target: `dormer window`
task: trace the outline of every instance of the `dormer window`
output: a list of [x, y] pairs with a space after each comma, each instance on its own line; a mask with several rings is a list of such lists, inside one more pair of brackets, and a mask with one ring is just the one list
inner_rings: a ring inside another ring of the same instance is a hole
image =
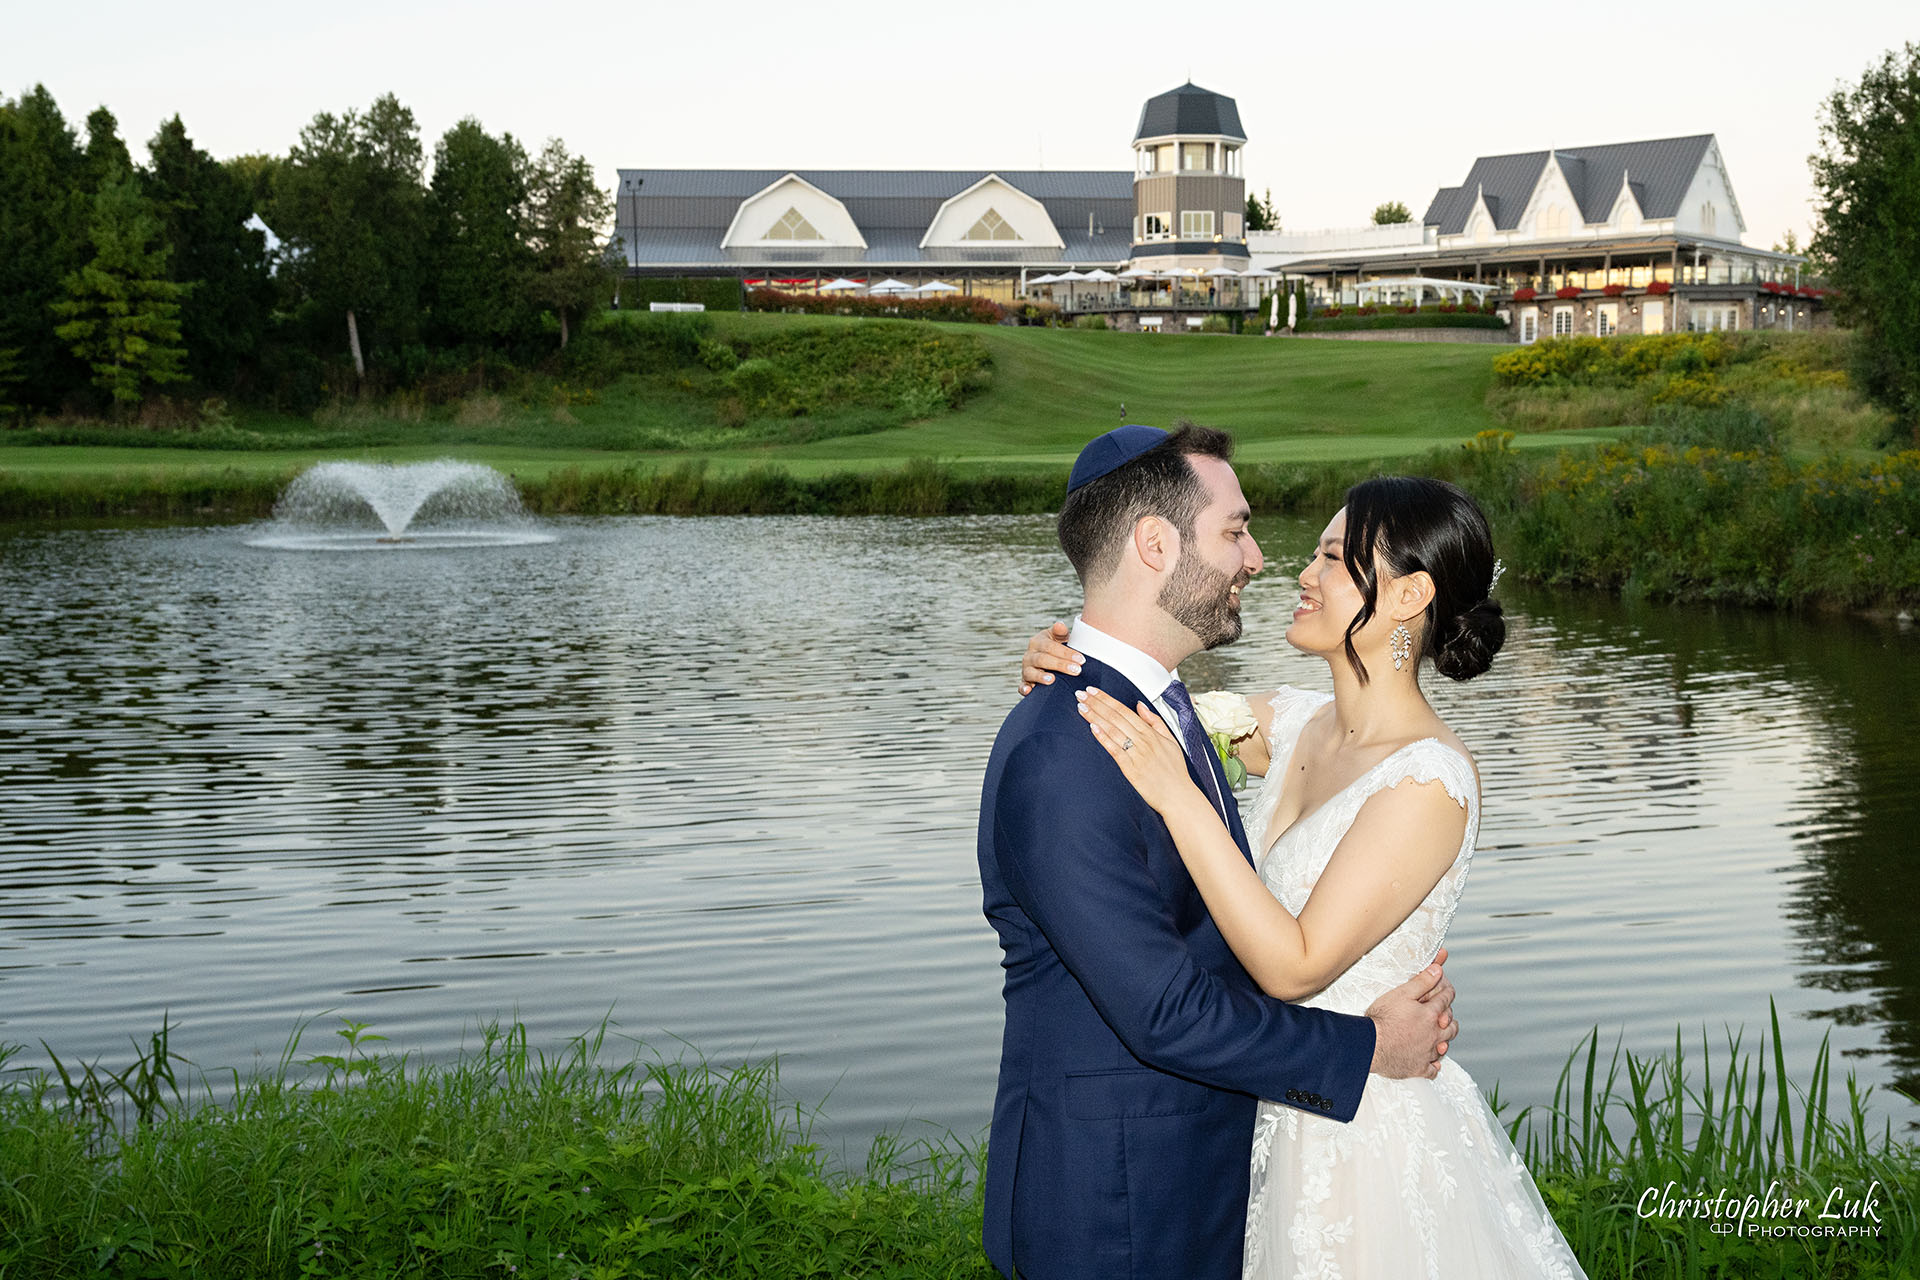
[[1016, 241], [1022, 238], [1016, 230], [998, 214], [997, 210], [989, 208], [964, 235], [963, 239], [971, 241]]
[[773, 225], [763, 238], [767, 240], [806, 241], [818, 241], [825, 239], [796, 207], [790, 207]]
[[1541, 211], [1536, 223], [1536, 235], [1543, 237], [1568, 235], [1570, 230], [1570, 221], [1568, 211], [1563, 207], [1556, 204], [1550, 204]]

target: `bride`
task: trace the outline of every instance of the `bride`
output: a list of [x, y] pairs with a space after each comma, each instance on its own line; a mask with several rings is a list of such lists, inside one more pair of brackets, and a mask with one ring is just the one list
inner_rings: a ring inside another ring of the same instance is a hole
[[[1430, 478], [1382, 477], [1351, 489], [1299, 577], [1300, 599], [1285, 639], [1330, 664], [1333, 696], [1284, 687], [1251, 700], [1258, 729], [1239, 749], [1250, 772], [1266, 774], [1246, 822], [1256, 861], [1243, 857], [1211, 804], [1190, 779], [1180, 744], [1145, 704], [1129, 709], [1096, 689], [1081, 693], [1081, 713], [1126, 777], [1165, 821], [1218, 927], [1247, 972], [1273, 997], [1355, 1014], [1435, 959], [1467, 878], [1480, 820], [1479, 778], [1470, 752], [1427, 703], [1417, 680], [1422, 661], [1456, 681], [1484, 673], [1505, 638], [1500, 606], [1488, 598], [1497, 572], [1487, 521], [1470, 496]], [[1583, 1277], [1522, 1162], [1468, 1073], [1449, 1056], [1433, 1080], [1371, 1078], [1350, 1125], [1263, 1100], [1256, 1121], [1243, 1267], [1246, 1277]], [[1031, 641], [1022, 671], [1025, 689], [1079, 664], [1058, 626]]]

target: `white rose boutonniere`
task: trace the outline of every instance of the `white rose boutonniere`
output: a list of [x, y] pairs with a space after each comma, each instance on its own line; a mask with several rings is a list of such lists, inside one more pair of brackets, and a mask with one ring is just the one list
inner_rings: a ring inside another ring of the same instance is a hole
[[1248, 777], [1245, 765], [1238, 757], [1238, 743], [1257, 733], [1258, 725], [1247, 697], [1236, 693], [1217, 690], [1198, 694], [1192, 698], [1196, 714], [1203, 729], [1208, 735], [1221, 759], [1229, 785], [1236, 791], [1243, 787]]

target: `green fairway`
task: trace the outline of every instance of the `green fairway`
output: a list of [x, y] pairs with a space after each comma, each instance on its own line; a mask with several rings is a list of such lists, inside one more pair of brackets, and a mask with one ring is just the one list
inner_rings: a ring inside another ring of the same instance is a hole
[[[1497, 426], [1486, 406], [1493, 351], [1484, 345], [1347, 342], [956, 326], [986, 342], [994, 359], [991, 385], [956, 411], [891, 429], [814, 441], [686, 452], [635, 452], [597, 447], [617, 418], [669, 415], [674, 405], [637, 405], [625, 394], [575, 409], [578, 425], [543, 421], [534, 436], [516, 419], [515, 435], [540, 443], [502, 443], [500, 426], [459, 427], [448, 421], [392, 426], [387, 438], [414, 436], [420, 443], [245, 450], [83, 446], [0, 446], [0, 470], [22, 480], [228, 472], [254, 477], [291, 473], [320, 460], [344, 458], [401, 462], [445, 456], [478, 462], [532, 480], [566, 467], [600, 468], [637, 463], [673, 466], [697, 459], [722, 472], [772, 464], [797, 476], [897, 467], [911, 458], [936, 458], [960, 473], [1064, 471], [1085, 440], [1123, 421], [1168, 425], [1183, 417], [1234, 431], [1246, 462], [1348, 462], [1416, 456]], [[716, 332], [749, 334], [783, 326], [828, 326], [874, 322], [761, 314], [713, 316]], [[1617, 434], [1606, 429], [1522, 435], [1518, 447], [1588, 444]], [[272, 433], [292, 430], [286, 420], [241, 415], [241, 425]]]

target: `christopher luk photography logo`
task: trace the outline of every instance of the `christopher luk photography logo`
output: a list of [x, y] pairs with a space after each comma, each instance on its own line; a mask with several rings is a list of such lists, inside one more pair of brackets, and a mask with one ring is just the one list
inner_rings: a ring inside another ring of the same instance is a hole
[[1841, 1183], [1814, 1197], [1794, 1197], [1775, 1179], [1759, 1195], [1723, 1189], [1711, 1194], [1704, 1189], [1689, 1195], [1673, 1180], [1660, 1187], [1648, 1186], [1639, 1198], [1636, 1211], [1641, 1219], [1708, 1220], [1712, 1233], [1748, 1237], [1842, 1237], [1879, 1238], [1886, 1190], [1876, 1179], [1860, 1190]]

